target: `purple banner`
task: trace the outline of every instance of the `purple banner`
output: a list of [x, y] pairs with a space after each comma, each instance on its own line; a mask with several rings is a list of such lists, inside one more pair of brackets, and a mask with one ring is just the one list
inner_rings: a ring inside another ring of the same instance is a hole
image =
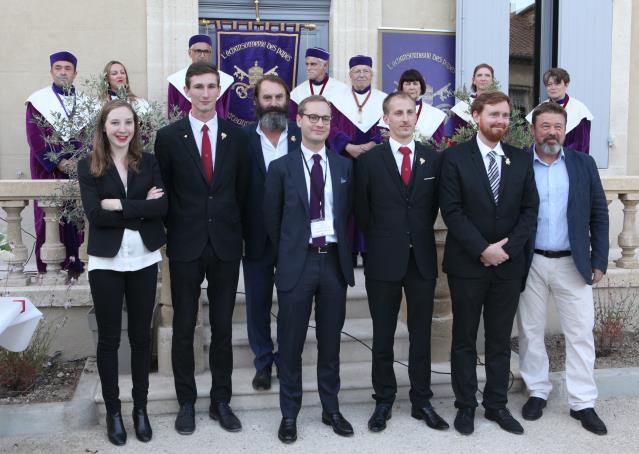
[[428, 32], [392, 30], [380, 30], [381, 51], [380, 72], [382, 83], [382, 90], [389, 94], [397, 89], [397, 84], [403, 72], [409, 69], [417, 69], [425, 79], [427, 86], [426, 93], [421, 97], [425, 102], [444, 111], [449, 117], [446, 126], [446, 135], [450, 137], [453, 133], [453, 127], [449, 112], [455, 102], [454, 94], [455, 86], [455, 34], [451, 32]]
[[255, 112], [253, 100], [253, 90], [256, 82], [265, 75], [270, 74], [281, 77], [291, 88], [296, 85], [299, 42], [299, 31], [284, 32], [249, 31], [231, 30], [217, 30], [217, 58], [218, 66], [221, 70], [234, 77], [234, 82], [229, 89], [231, 98], [228, 119], [238, 125], [243, 126], [255, 120]]

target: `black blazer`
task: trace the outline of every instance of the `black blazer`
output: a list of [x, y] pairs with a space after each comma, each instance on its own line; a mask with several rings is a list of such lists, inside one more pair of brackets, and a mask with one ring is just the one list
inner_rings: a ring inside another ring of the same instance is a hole
[[[99, 257], [114, 257], [120, 248], [125, 228], [139, 231], [143, 242], [149, 251], [155, 251], [167, 242], [162, 219], [167, 211], [167, 195], [155, 200], [146, 200], [147, 193], [153, 186], [164, 188], [158, 164], [154, 156], [144, 152], [137, 172], [128, 170], [127, 193], [115, 166], [111, 165], [103, 176], [95, 177], [90, 174], [88, 157], [83, 159], [78, 163], [78, 176], [83, 207], [89, 224], [88, 254]], [[108, 211], [101, 208], [100, 204], [102, 199], [121, 199], [122, 211]]]
[[225, 120], [218, 118], [218, 129], [214, 160], [214, 172], [211, 185], [207, 184], [200, 156], [188, 116], [159, 130], [156, 137], [155, 150], [168, 196], [169, 208], [165, 221], [168, 237], [167, 254], [172, 260], [191, 261], [199, 258], [209, 240], [220, 260], [236, 260], [242, 257], [242, 238], [241, 215], [245, 199], [247, 183], [246, 146], [246, 136], [240, 129]]
[[[503, 143], [502, 147], [505, 155], [502, 159], [499, 193], [499, 203], [495, 204], [482, 156], [475, 136], [469, 141], [449, 149], [444, 154], [441, 173], [440, 196], [440, 208], [448, 230], [444, 253], [443, 270], [450, 275], [467, 278], [480, 278], [494, 272], [501, 279], [516, 279], [524, 277], [526, 270], [526, 256], [524, 249], [536, 226], [539, 202], [530, 155], [524, 151]], [[502, 247], [509, 256], [509, 260], [495, 267], [485, 267], [480, 261], [480, 255], [489, 245], [507, 237], [509, 241]]]
[[[304, 172], [306, 172], [300, 146], [271, 163], [266, 177], [264, 203], [264, 223], [270, 239], [278, 252], [275, 280], [278, 290], [287, 291], [295, 287], [301, 276], [308, 248], [311, 233], [309, 199]], [[333, 193], [334, 228], [338, 243], [339, 262], [344, 279], [350, 286], [354, 285], [354, 278], [351, 253], [351, 246], [348, 241], [346, 228], [348, 219], [352, 211], [353, 191], [353, 183], [352, 164], [350, 160], [327, 150]]]
[[[243, 220], [244, 236], [245, 240], [244, 255], [250, 259], [257, 259], [262, 257], [268, 239], [266, 230], [264, 226], [263, 205], [266, 171], [264, 157], [261, 146], [261, 137], [256, 131], [258, 123], [252, 123], [243, 128], [248, 137], [248, 151], [249, 177], [247, 199]], [[301, 139], [301, 134], [299, 128], [295, 122], [289, 120], [287, 133], [288, 137], [288, 152], [300, 147], [297, 145]]]
[[409, 260], [410, 246], [412, 245], [418, 269], [424, 279], [433, 279], [437, 278], [437, 260], [433, 226], [437, 216], [439, 204], [438, 194], [439, 178], [442, 158], [441, 154], [416, 141], [411, 178], [408, 188], [404, 185], [389, 143], [384, 142], [358, 158], [356, 169], [356, 190], [355, 209], [358, 225], [365, 236], [368, 248], [365, 269], [366, 276], [376, 280], [391, 281], [401, 280], [406, 274]]

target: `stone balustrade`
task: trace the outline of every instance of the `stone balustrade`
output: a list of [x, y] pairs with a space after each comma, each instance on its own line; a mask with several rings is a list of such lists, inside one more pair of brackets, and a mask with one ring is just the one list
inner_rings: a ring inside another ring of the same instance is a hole
[[[36, 180], [0, 180], [0, 208], [6, 223], [6, 233], [8, 241], [14, 246], [13, 258], [7, 261], [9, 271], [3, 283], [5, 290], [28, 293], [33, 280], [25, 272], [25, 263], [29, 254], [23, 240], [22, 230], [32, 231], [29, 225], [24, 225], [25, 209], [32, 201], [37, 201], [45, 211], [46, 237], [41, 254], [43, 261], [47, 264], [48, 272], [39, 278], [39, 283], [55, 285], [66, 281], [66, 273], [59, 268], [65, 257], [65, 250], [59, 239], [57, 213], [62, 203], [60, 193], [73, 193], [72, 189], [64, 186], [74, 184], [66, 181]], [[639, 176], [603, 177], [602, 180], [610, 210], [611, 226], [621, 225], [621, 231], [617, 234], [615, 227], [611, 227], [611, 268], [631, 272], [639, 267], [639, 262], [636, 257], [639, 240], [637, 233], [636, 214], [639, 201]], [[432, 333], [433, 361], [448, 361], [452, 320], [449, 292], [446, 279], [441, 278], [438, 282], [435, 292], [435, 302]], [[157, 333], [159, 372], [171, 374], [170, 351], [173, 311], [170, 293], [170, 278], [167, 266], [162, 266], [161, 291], [159, 297], [159, 329]], [[206, 367], [203, 346], [203, 332], [205, 323], [200, 310], [196, 330], [196, 366], [199, 371]], [[439, 218], [435, 227], [437, 248], [440, 261], [440, 277], [443, 277], [441, 262], [447, 229]], [[86, 247], [87, 232], [79, 256], [84, 262], [87, 258]], [[88, 290], [85, 277], [79, 283]], [[621, 202], [622, 209], [612, 202], [617, 199]], [[77, 305], [90, 304], [90, 300], [85, 300]]]

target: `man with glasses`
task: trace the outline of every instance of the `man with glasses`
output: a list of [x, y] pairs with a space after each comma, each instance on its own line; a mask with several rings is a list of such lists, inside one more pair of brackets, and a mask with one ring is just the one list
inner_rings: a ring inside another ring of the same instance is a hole
[[[585, 104], [573, 97], [568, 95], [567, 92], [570, 81], [570, 75], [565, 69], [559, 68], [552, 68], [544, 73], [543, 80], [549, 99], [543, 102], [553, 102], [560, 105], [565, 109], [567, 116], [564, 147], [577, 151], [589, 154], [591, 123], [594, 117]], [[533, 112], [531, 111], [526, 118], [531, 125]]]
[[264, 209], [264, 225], [277, 253], [275, 281], [279, 301], [278, 328], [281, 424], [277, 436], [283, 443], [293, 443], [297, 438], [296, 419], [301, 407], [302, 397], [302, 355], [311, 311], [315, 300], [315, 326], [317, 342], [317, 367], [318, 389], [322, 406], [322, 423], [331, 426], [338, 435], [351, 436], [354, 429], [339, 411], [338, 394], [340, 388], [339, 359], [341, 331], [344, 323], [347, 285], [355, 285], [346, 232], [348, 218], [352, 211], [353, 184], [352, 165], [348, 160], [326, 149], [325, 143], [329, 133], [331, 120], [331, 105], [324, 97], [313, 95], [302, 101], [298, 109], [297, 121], [302, 137], [300, 145], [282, 157], [271, 162], [265, 182]]
[[[383, 114], [382, 104], [387, 95], [371, 86], [373, 74], [371, 57], [362, 55], [356, 55], [349, 60], [351, 87], [346, 88], [333, 102], [337, 111], [332, 124], [332, 130], [329, 142], [332, 150], [352, 159], [356, 159], [376, 145], [383, 141], [378, 123]], [[355, 263], [359, 252], [365, 260], [366, 246], [362, 233], [352, 224], [351, 231], [353, 250], [353, 262]]]
[[[185, 78], [188, 65], [167, 78], [169, 83], [168, 90], [168, 112], [169, 116], [178, 114], [182, 117], [186, 117], [191, 109], [191, 102], [185, 91]], [[212, 54], [212, 39], [207, 35], [200, 34], [192, 36], [189, 40], [189, 47], [188, 54], [192, 63], [201, 62], [211, 62]], [[229, 112], [230, 104], [230, 93], [227, 89], [233, 84], [234, 80], [232, 76], [223, 72], [218, 69], [220, 80], [220, 94], [216, 104], [216, 111], [220, 118], [226, 119]]]

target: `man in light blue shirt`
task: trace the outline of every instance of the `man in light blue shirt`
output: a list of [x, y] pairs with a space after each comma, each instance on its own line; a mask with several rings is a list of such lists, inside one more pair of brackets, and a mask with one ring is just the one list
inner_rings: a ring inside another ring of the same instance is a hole
[[592, 284], [599, 282], [606, 270], [608, 259], [608, 233], [609, 223], [606, 199], [594, 160], [588, 155], [563, 148], [567, 115], [563, 107], [554, 103], [544, 103], [533, 111], [531, 129], [535, 139], [532, 151], [533, 167], [540, 201], [536, 233], [528, 245], [530, 268], [525, 289], [520, 298], [517, 318], [520, 337], [520, 370], [530, 396], [522, 410], [523, 419], [535, 420], [540, 418], [552, 386], [548, 376], [549, 364], [544, 342], [544, 335], [548, 304], [551, 293], [555, 300], [566, 342], [566, 385], [571, 416], [579, 420], [585, 429], [598, 435], [607, 434], [606, 426], [593, 409], [598, 394], [593, 372], [595, 353], [593, 336], [594, 316]]

